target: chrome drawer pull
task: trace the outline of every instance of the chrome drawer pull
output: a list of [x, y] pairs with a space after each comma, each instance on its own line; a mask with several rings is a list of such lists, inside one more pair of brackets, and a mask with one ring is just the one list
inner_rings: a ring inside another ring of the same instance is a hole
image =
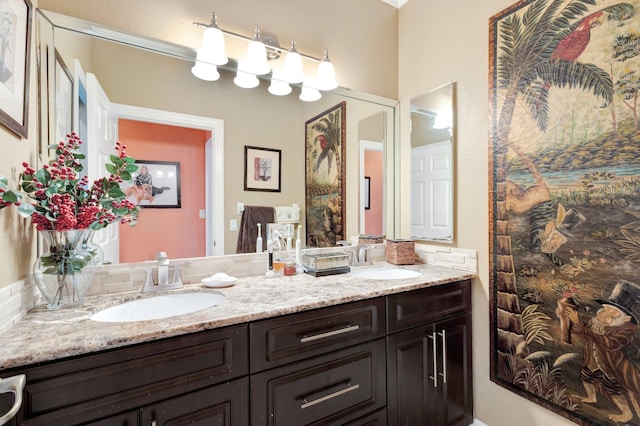
[[349, 326], [344, 328], [331, 331], [311, 336], [305, 336], [299, 340], [302, 343], [304, 343], [337, 335], [357, 330], [359, 329], [359, 325], [355, 325], [353, 326]]
[[436, 337], [436, 333], [435, 331], [430, 335], [427, 337], [433, 341], [433, 349], [432, 353], [433, 363], [433, 376], [430, 375], [429, 378], [433, 380], [434, 384], [434, 388], [438, 388], [438, 381], [437, 376], [438, 378], [437, 365], [437, 348]]
[[10, 392], [15, 394], [15, 400], [11, 409], [4, 415], [0, 419], [0, 425], [3, 425], [9, 422], [17, 413], [21, 407], [23, 391], [26, 383], [26, 376], [22, 374], [3, 379], [0, 379], [0, 393], [5, 393]]
[[443, 378], [443, 383], [446, 384], [447, 382], [447, 349], [446, 334], [446, 330], [443, 329], [441, 333], [438, 334], [442, 337], [442, 353], [443, 373], [440, 374]]
[[306, 398], [303, 399], [304, 403], [300, 407], [304, 409], [309, 407], [331, 399], [349, 392], [359, 389], [359, 384], [353, 385], [347, 384], [347, 387], [343, 389], [324, 396], [308, 402]]

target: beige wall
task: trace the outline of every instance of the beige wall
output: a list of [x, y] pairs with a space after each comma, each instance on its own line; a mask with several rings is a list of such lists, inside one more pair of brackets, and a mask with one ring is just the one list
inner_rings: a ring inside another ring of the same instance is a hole
[[[476, 418], [491, 426], [572, 424], [561, 417], [489, 381], [489, 317], [488, 182], [488, 22], [490, 17], [514, 3], [514, 0], [486, 0], [480, 1], [458, 0], [410, 0], [399, 12], [399, 96], [401, 103], [403, 146], [408, 148], [408, 99], [451, 81], [457, 82], [456, 197], [455, 246], [478, 251], [479, 278], [475, 283], [473, 298], [474, 320], [473, 328], [474, 400]], [[408, 205], [407, 198], [408, 184], [404, 184], [404, 205]], [[407, 224], [408, 211], [403, 211], [403, 223]]]

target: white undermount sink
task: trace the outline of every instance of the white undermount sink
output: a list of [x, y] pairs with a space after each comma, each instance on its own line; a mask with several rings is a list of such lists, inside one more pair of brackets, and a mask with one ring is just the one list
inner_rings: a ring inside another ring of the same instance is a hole
[[352, 271], [351, 275], [359, 278], [379, 280], [389, 280], [413, 278], [417, 277], [421, 274], [419, 272], [407, 269], [387, 267], [379, 267], [377, 268], [370, 268]]
[[143, 298], [123, 303], [97, 312], [90, 317], [91, 320], [102, 322], [132, 322], [158, 319], [187, 314], [212, 307], [218, 305], [224, 301], [224, 296], [220, 294], [208, 292], [189, 292], [183, 293], [167, 294]]

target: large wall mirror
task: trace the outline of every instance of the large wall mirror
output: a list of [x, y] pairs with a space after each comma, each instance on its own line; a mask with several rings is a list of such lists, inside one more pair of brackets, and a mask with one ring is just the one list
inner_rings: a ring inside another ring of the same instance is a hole
[[[346, 209], [345, 238], [369, 232], [394, 237], [394, 178], [394, 148], [397, 129], [397, 101], [341, 88], [323, 94], [317, 102], [301, 102], [297, 86], [288, 96], [275, 96], [268, 93], [269, 78], [261, 79], [258, 88], [242, 89], [233, 84], [234, 62], [220, 70], [221, 78], [213, 83], [197, 79], [191, 73], [196, 54], [194, 49], [112, 29], [89, 22], [39, 9], [37, 16], [38, 31], [39, 87], [42, 99], [41, 118], [42, 156], [47, 157], [46, 144], [61, 138], [68, 129], [78, 132], [90, 147], [89, 153], [101, 150], [90, 145], [117, 139], [130, 142], [129, 154], [140, 161], [181, 162], [181, 208], [144, 208], [136, 227], [111, 226], [106, 229], [113, 234], [97, 236], [99, 241], [117, 242], [118, 255], [111, 262], [134, 262], [154, 259], [156, 251], [164, 251], [172, 258], [196, 257], [236, 253], [240, 206], [299, 206], [301, 210], [299, 225], [305, 227], [305, 122], [343, 102], [346, 106]], [[245, 146], [281, 151], [281, 187], [279, 191], [245, 191]], [[88, 155], [87, 167], [90, 177], [100, 169], [102, 154]], [[363, 159], [371, 151], [377, 152], [377, 166], [365, 166]], [[378, 178], [367, 187], [364, 178], [375, 172]], [[199, 178], [186, 173], [196, 169], [201, 170]], [[375, 202], [365, 189], [376, 194]], [[376, 215], [367, 214], [374, 206]]]
[[448, 83], [425, 94], [412, 98], [410, 103], [411, 119], [410, 125], [411, 137], [411, 234], [413, 239], [433, 241], [452, 242], [454, 237], [453, 195], [455, 123], [455, 83]]

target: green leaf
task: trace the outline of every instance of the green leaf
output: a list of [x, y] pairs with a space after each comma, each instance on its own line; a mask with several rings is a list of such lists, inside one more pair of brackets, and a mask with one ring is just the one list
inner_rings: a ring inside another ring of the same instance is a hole
[[109, 173], [114, 174], [116, 173], [116, 169], [114, 165], [112, 164], [107, 163], [105, 166], [106, 169]]
[[8, 183], [8, 181], [6, 177], [2, 175], [0, 175], [0, 183], [2, 183], [5, 187]]
[[125, 168], [125, 171], [130, 172], [134, 172], [138, 170], [138, 166], [134, 164], [127, 164]]
[[26, 203], [22, 203], [18, 208], [18, 212], [20, 216], [25, 217], [29, 217], [35, 212], [35, 208], [32, 204]]
[[119, 187], [115, 187], [109, 191], [109, 196], [115, 199], [118, 198], [122, 198], [126, 196], [126, 195]]
[[120, 175], [121, 178], [125, 181], [131, 181], [132, 177], [131, 174], [127, 171], [122, 171]]
[[116, 163], [121, 159], [117, 156], [112, 154], [111, 156], [110, 154], [110, 160], [112, 163]]
[[48, 170], [43, 168], [41, 168], [36, 172], [35, 177], [37, 181], [41, 183], [46, 185], [49, 182], [50, 178], [50, 174]]
[[2, 194], [2, 199], [7, 202], [13, 203], [17, 202], [19, 198], [17, 194], [15, 192], [11, 191], [7, 191]]
[[135, 163], [135, 159], [131, 157], [126, 157], [122, 159], [125, 160], [123, 161], [129, 164], [131, 164]]

